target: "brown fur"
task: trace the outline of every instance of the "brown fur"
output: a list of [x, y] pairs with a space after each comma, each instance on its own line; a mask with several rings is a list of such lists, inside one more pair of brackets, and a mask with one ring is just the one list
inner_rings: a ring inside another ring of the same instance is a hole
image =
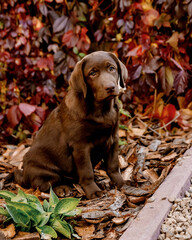
[[124, 81], [127, 77], [127, 71], [125, 66], [111, 53], [100, 51], [88, 55], [78, 62], [71, 76], [69, 83], [71, 88], [62, 102], [49, 116], [42, 127], [37, 134], [31, 147], [24, 157], [23, 162], [23, 170], [16, 170], [14, 174], [15, 180], [18, 184], [27, 187], [39, 188], [42, 191], [49, 191], [50, 185], [55, 186], [68, 183], [66, 179], [77, 179], [83, 188], [88, 198], [94, 198], [102, 194], [100, 188], [95, 184], [93, 169], [96, 164], [103, 159], [106, 164], [107, 172], [114, 184], [120, 187], [124, 182], [119, 172], [118, 155], [118, 105], [116, 97], [119, 93], [118, 82], [124, 88]]

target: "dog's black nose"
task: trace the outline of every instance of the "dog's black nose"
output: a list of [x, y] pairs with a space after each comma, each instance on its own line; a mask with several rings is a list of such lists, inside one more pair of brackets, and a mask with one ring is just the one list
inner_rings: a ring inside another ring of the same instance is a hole
[[105, 89], [107, 92], [108, 93], [114, 92], [115, 88], [115, 85], [113, 84], [106, 86]]

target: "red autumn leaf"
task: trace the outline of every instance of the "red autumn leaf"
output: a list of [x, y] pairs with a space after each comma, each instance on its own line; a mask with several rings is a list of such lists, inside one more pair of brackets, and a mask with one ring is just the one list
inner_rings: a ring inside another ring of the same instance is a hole
[[73, 30], [70, 30], [64, 34], [62, 38], [62, 43], [67, 46], [70, 47], [71, 46], [70, 42], [72, 38], [74, 35], [74, 34]]
[[192, 89], [189, 89], [186, 94], [185, 96], [185, 100], [186, 106], [191, 102], [192, 102]]
[[40, 58], [37, 62], [37, 66], [42, 69], [47, 67], [48, 63], [46, 58]]
[[133, 72], [131, 80], [135, 80], [139, 78], [141, 74], [142, 70], [142, 66], [140, 64], [136, 69], [134, 73]]
[[20, 103], [19, 106], [20, 111], [26, 116], [26, 117], [30, 115], [36, 110], [36, 106], [25, 103]]
[[103, 35], [102, 30], [101, 29], [97, 30], [94, 34], [94, 36], [97, 42], [98, 42], [102, 39]]
[[162, 90], [164, 91], [166, 95], [170, 95], [169, 94], [173, 86], [174, 79], [173, 78], [173, 74], [171, 69], [168, 65], [168, 67], [163, 66], [159, 69], [158, 74], [159, 72], [159, 79], [161, 83]]
[[34, 132], [37, 131], [42, 124], [42, 120], [41, 119], [37, 114], [33, 113], [32, 114], [30, 117], [31, 122], [32, 121], [33, 130]]
[[42, 121], [46, 120], [45, 119], [45, 110], [41, 107], [36, 107], [36, 112], [38, 116], [39, 116]]
[[182, 70], [175, 76], [174, 83], [174, 87], [176, 91], [176, 94], [180, 94], [184, 92], [188, 85], [188, 78], [187, 73], [183, 70]]
[[62, 16], [58, 18], [54, 21], [53, 26], [53, 33], [57, 33], [63, 31], [67, 23], [68, 19], [66, 16]]
[[[176, 112], [176, 109], [174, 105], [172, 104], [167, 104], [164, 108], [161, 116], [161, 120], [162, 120], [164, 124], [166, 124], [173, 120], [175, 116]], [[168, 125], [167, 128], [169, 130], [171, 129], [171, 125]]]
[[32, 24], [33, 22], [33, 26], [35, 31], [39, 31], [43, 26], [43, 24], [38, 18], [34, 17], [33, 16]]
[[153, 27], [152, 26], [154, 25], [154, 21], [158, 19], [159, 17], [159, 12], [154, 9], [151, 9], [147, 11], [143, 17], [142, 15], [142, 20], [145, 25]]
[[22, 114], [19, 109], [18, 106], [14, 105], [16, 106], [13, 106], [9, 109], [7, 114], [7, 118], [10, 123], [11, 127], [12, 127], [14, 128], [20, 121], [22, 117]]
[[51, 55], [47, 57], [47, 64], [49, 69], [52, 70], [54, 69], [54, 59], [53, 55]]
[[143, 54], [143, 50], [142, 45], [140, 45], [134, 48], [130, 51], [128, 52], [127, 56], [141, 56]]

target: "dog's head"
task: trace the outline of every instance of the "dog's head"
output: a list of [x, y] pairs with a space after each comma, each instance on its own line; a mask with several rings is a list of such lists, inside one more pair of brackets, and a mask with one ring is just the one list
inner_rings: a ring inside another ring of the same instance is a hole
[[94, 96], [95, 101], [99, 101], [98, 102], [115, 97], [119, 94], [119, 86], [124, 88], [124, 81], [128, 78], [128, 73], [126, 68], [124, 64], [112, 53], [102, 51], [98, 51], [90, 54], [85, 57], [80, 61], [76, 65], [69, 81], [69, 83], [72, 89], [78, 92], [82, 92], [85, 99], [89, 90]]

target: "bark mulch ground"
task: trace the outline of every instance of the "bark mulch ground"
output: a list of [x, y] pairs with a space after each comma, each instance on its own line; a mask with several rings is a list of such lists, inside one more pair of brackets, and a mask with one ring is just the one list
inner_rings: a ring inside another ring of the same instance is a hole
[[[97, 184], [105, 191], [103, 197], [91, 200], [87, 200], [83, 190], [79, 184], [74, 184], [72, 190], [72, 197], [81, 198], [79, 206], [82, 210], [81, 215], [75, 217], [76, 223], [74, 227], [77, 234], [83, 239], [119, 239], [128, 226], [131, 219], [135, 218], [146, 203], [153, 200], [151, 196], [161, 184], [177, 162], [177, 159], [183, 155], [185, 151], [192, 146], [192, 133], [188, 132], [178, 131], [176, 135], [169, 135], [165, 132], [164, 137], [153, 132], [153, 134], [148, 133], [144, 134], [143, 128], [133, 127], [128, 137], [123, 129], [119, 131], [120, 137], [125, 138], [129, 144], [120, 146], [119, 159], [121, 172], [124, 178], [127, 182], [127, 186], [119, 190], [110, 185], [110, 180], [102, 167], [102, 163], [97, 165], [95, 171], [95, 177]], [[27, 152], [31, 143], [31, 138], [25, 142], [17, 146], [13, 145], [4, 145], [0, 147], [0, 189], [9, 190], [16, 193], [19, 187], [25, 192], [34, 194], [42, 200], [49, 198], [49, 194], [41, 192], [38, 190], [28, 189], [24, 189], [17, 185], [12, 182], [5, 182], [5, 177], [16, 168], [21, 168], [23, 155]], [[6, 233], [9, 238], [17, 240], [28, 239], [41, 239], [37, 233], [20, 233], [13, 231], [13, 226]], [[4, 205], [4, 200], [0, 198], [0, 205]]]

